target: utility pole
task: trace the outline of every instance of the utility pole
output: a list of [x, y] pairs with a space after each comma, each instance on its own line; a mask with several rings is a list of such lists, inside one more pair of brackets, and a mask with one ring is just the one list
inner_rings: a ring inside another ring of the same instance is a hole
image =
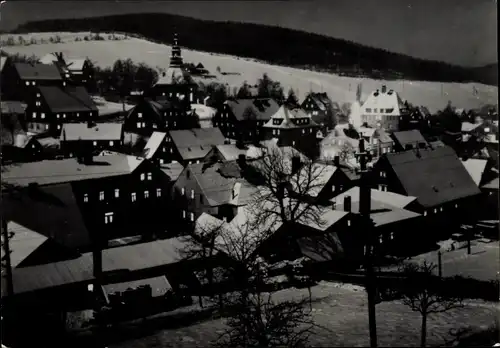
[[7, 286], [7, 294], [10, 296], [14, 294], [12, 267], [10, 253], [10, 238], [7, 226], [7, 222], [3, 215], [1, 218], [2, 237], [3, 241], [3, 246], [5, 255]]
[[361, 172], [360, 189], [360, 213], [363, 225], [362, 226], [364, 230], [366, 247], [365, 256], [366, 288], [368, 299], [368, 309], [370, 340], [370, 346], [373, 348], [377, 348], [376, 314], [376, 290], [375, 277], [373, 265], [373, 253], [374, 245], [373, 241], [374, 237], [373, 235], [374, 231], [372, 222], [370, 217], [371, 207], [371, 188], [370, 184], [369, 171], [367, 167], [368, 153], [365, 148], [365, 144], [362, 138], [359, 143], [359, 151], [357, 155], [359, 159]]

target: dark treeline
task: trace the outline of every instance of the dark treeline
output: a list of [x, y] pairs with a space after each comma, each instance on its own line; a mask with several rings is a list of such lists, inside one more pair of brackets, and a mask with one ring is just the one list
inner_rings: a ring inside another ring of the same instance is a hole
[[441, 62], [424, 60], [361, 45], [344, 40], [283, 28], [252, 24], [228, 22], [215, 22], [168, 14], [130, 14], [122, 15], [65, 20], [47, 20], [28, 23], [18, 28], [15, 32], [30, 32], [39, 31], [44, 32], [63, 31], [126, 32], [140, 35], [157, 42], [172, 43], [174, 30], [180, 34], [182, 45], [197, 50], [254, 58], [276, 64], [354, 75], [362, 75], [371, 77], [388, 79], [399, 78], [435, 81], [451, 81], [458, 82], [475, 81], [490, 84], [496, 84], [498, 79], [496, 74], [497, 64], [483, 68], [465, 68]]

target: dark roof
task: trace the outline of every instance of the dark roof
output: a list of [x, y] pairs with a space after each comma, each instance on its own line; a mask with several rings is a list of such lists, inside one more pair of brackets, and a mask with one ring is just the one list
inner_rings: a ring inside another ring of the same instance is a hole
[[57, 241], [68, 247], [80, 247], [90, 245], [89, 235], [71, 185], [70, 183], [63, 184], [24, 189], [11, 194], [4, 193], [2, 196], [3, 204], [3, 210], [7, 220], [15, 222], [30, 230]]
[[118, 141], [122, 139], [122, 124], [116, 123], [94, 123], [89, 127], [87, 123], [67, 123], [63, 125], [61, 133], [61, 140], [72, 141], [81, 139], [82, 140], [116, 140]]
[[[89, 282], [93, 280], [92, 253], [87, 253], [76, 259], [35, 266], [19, 268], [13, 270], [14, 291], [18, 294], [72, 284]], [[104, 273], [119, 270], [126, 270], [130, 272], [142, 270], [172, 264], [181, 261], [181, 256], [179, 252], [185, 246], [186, 238], [174, 238], [127, 246], [120, 247], [104, 250], [102, 254], [103, 268]], [[2, 295], [6, 293], [6, 282], [2, 280]]]
[[414, 150], [397, 153], [390, 153], [384, 155], [397, 176], [400, 182], [408, 195], [417, 197], [420, 204], [425, 207], [431, 207], [478, 194], [480, 191], [452, 148], [446, 146], [433, 149], [424, 149]]
[[99, 111], [95, 103], [84, 87], [80, 86], [63, 87], [53, 86], [40, 86], [38, 89], [52, 112], [69, 112], [92, 111]]
[[50, 64], [41, 64], [15, 63], [14, 65], [22, 81], [23, 80], [62, 80], [60, 72], [57, 66]]
[[46, 160], [37, 162], [21, 163], [4, 167], [2, 174], [2, 180], [6, 183], [19, 186], [27, 186], [31, 183], [35, 183], [39, 185], [49, 185], [77, 181], [131, 174], [145, 159], [122, 154], [94, 157], [93, 163], [89, 164], [81, 164], [74, 158], [59, 160]]
[[17, 114], [21, 115], [25, 113], [25, 109], [20, 101], [1, 101], [0, 104], [1, 110], [1, 114]]
[[180, 154], [183, 160], [198, 159], [205, 157], [212, 149], [212, 146], [220, 145], [224, 144], [225, 139], [219, 128], [194, 128], [196, 129], [170, 131], [169, 134], [173, 142]]
[[392, 134], [394, 138], [403, 148], [407, 145], [417, 145], [421, 143], [428, 145], [427, 141], [425, 139], [419, 130], [407, 130], [409, 131], [405, 131], [393, 132]]
[[308, 95], [316, 104], [321, 110], [326, 111], [336, 110], [340, 110], [340, 107], [338, 103], [333, 103], [325, 91], [321, 93], [311, 93]]
[[248, 117], [244, 114], [248, 111], [246, 110], [251, 110], [256, 120], [266, 121], [270, 119], [272, 115], [278, 112], [279, 106], [274, 99], [268, 98], [255, 98], [253, 99], [240, 99], [228, 100], [225, 102], [229, 107], [237, 120], [241, 121]]

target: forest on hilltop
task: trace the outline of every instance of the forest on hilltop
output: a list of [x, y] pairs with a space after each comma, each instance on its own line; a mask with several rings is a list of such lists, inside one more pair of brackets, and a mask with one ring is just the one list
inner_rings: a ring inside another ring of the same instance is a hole
[[479, 68], [469, 68], [451, 65], [443, 62], [424, 60], [321, 35], [277, 27], [244, 23], [207, 21], [176, 15], [156, 13], [157, 14], [132, 14], [85, 18], [48, 20], [29, 22], [17, 28], [14, 33], [67, 31], [72, 32], [86, 31], [99, 32], [123, 32], [137, 35], [158, 43], [172, 44], [174, 31], [179, 33], [182, 46], [195, 50], [252, 58], [273, 64], [353, 76], [364, 76], [377, 79], [399, 79], [453, 82], [479, 82], [491, 85], [497, 85], [498, 81], [497, 73], [498, 65], [494, 64]]

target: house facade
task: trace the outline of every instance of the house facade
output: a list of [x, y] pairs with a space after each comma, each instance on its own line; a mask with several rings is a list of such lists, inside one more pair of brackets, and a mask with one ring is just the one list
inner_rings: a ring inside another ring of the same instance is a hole
[[430, 146], [426, 139], [422, 135], [419, 130], [414, 129], [414, 130], [405, 131], [393, 132], [391, 137], [394, 141], [394, 149], [396, 152], [400, 152], [415, 149], [424, 149], [430, 147]]
[[332, 102], [327, 93], [314, 93], [310, 92], [306, 97], [302, 103], [301, 108], [305, 110], [314, 122], [326, 130], [333, 129], [338, 122], [338, 116], [341, 112], [339, 104]]
[[389, 134], [382, 129], [369, 128], [365, 127], [361, 127], [357, 129], [360, 137], [364, 139], [367, 149], [371, 154], [374, 160], [378, 159], [383, 154], [392, 152], [394, 148], [394, 142], [391, 138]]
[[278, 138], [277, 146], [290, 146], [295, 148], [310, 158], [315, 158], [318, 154], [318, 146], [316, 136], [319, 126], [306, 114], [304, 110], [298, 108], [294, 109], [289, 109], [283, 105], [278, 110], [263, 127], [263, 132], [265, 132], [265, 138], [268, 139]]
[[185, 166], [189, 164], [201, 163], [206, 159], [208, 154], [213, 150], [213, 146], [222, 145], [225, 143], [224, 137], [218, 128], [196, 128], [198, 129], [180, 130], [169, 131], [165, 140], [164, 146], [165, 152], [165, 163], [177, 162]]
[[279, 107], [275, 100], [268, 98], [252, 98], [248, 99], [237, 99], [227, 100], [216, 113], [212, 121], [214, 127], [218, 127], [227, 139], [233, 139], [241, 143], [252, 143], [264, 139], [264, 135], [261, 127], [270, 120], [271, 117], [278, 111]]
[[381, 128], [388, 131], [395, 131], [399, 130], [399, 126], [401, 119], [409, 113], [408, 109], [402, 101], [398, 93], [393, 90], [387, 90], [387, 88], [384, 84], [380, 90], [378, 89], [371, 93], [361, 107], [361, 122], [372, 128]]
[[433, 149], [415, 149], [397, 153], [384, 154], [373, 167], [373, 187], [379, 190], [397, 193], [403, 195], [417, 197], [416, 204], [412, 211], [422, 214], [431, 225], [446, 227], [439, 232], [451, 231], [453, 227], [469, 219], [473, 218], [478, 196], [480, 191], [452, 148], [446, 146]]
[[[4, 178], [5, 182], [24, 188], [15, 194], [3, 192], [3, 199], [9, 202], [9, 207], [6, 211], [6, 218], [54, 240], [67, 247], [81, 251], [88, 250], [98, 242], [105, 246], [108, 240], [129, 236], [142, 235], [147, 238], [164, 232], [165, 221], [161, 217], [169, 193], [164, 191], [164, 173], [146, 160], [126, 155], [111, 155], [107, 156], [45, 161], [17, 165], [9, 169]], [[16, 195], [23, 195], [21, 201]], [[27, 173], [37, 173], [36, 177]], [[147, 230], [143, 227], [147, 222]]]
[[63, 88], [55, 86], [42, 86], [37, 89], [35, 94], [30, 99], [27, 104], [26, 113], [26, 118], [29, 129], [36, 133], [45, 132], [57, 137], [60, 135], [63, 123], [78, 123], [98, 120], [98, 108], [84, 87], [78, 86], [67, 86]]
[[90, 121], [85, 123], [66, 123], [62, 125], [62, 129], [60, 137], [60, 148], [64, 157], [77, 157], [80, 152], [87, 151], [95, 155], [104, 150], [107, 150], [120, 152], [123, 145], [123, 128], [121, 124], [115, 123], [94, 123]]
[[160, 131], [165, 132], [169, 130], [199, 128], [199, 124], [197, 124], [195, 112], [184, 107], [183, 104], [176, 100], [170, 100], [156, 101], [146, 98], [141, 98], [137, 105], [132, 108], [127, 115], [124, 124], [125, 131], [149, 136], [156, 131]]

